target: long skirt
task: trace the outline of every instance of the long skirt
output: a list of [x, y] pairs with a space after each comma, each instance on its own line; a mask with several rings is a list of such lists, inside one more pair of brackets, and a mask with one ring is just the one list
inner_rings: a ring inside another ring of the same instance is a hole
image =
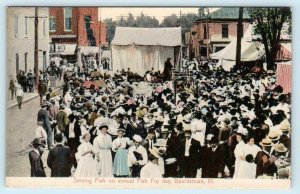
[[115, 155], [113, 169], [113, 174], [115, 174], [117, 176], [128, 176], [129, 174], [128, 159], [128, 150], [126, 149], [118, 149]]
[[86, 155], [81, 157], [79, 160], [78, 165], [74, 174], [74, 177], [98, 177], [97, 168], [97, 162], [93, 159], [92, 154], [86, 154]]
[[104, 150], [100, 150], [99, 154], [100, 160], [98, 163], [98, 167], [99, 177], [113, 177], [112, 162], [112, 157], [111, 150], [107, 149], [102, 149]]
[[241, 162], [238, 169], [237, 174], [235, 178], [240, 179], [255, 179], [256, 177], [256, 171], [257, 165], [254, 163], [249, 163], [245, 161], [241, 161]]

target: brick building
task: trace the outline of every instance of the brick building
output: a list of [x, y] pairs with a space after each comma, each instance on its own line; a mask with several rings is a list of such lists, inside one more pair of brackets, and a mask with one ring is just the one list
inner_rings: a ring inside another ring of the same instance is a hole
[[61, 7], [50, 7], [49, 10], [49, 32], [51, 39], [51, 52], [56, 54], [65, 55], [69, 59], [76, 58], [76, 52], [79, 48], [83, 49], [80, 51], [86, 50], [96, 52], [100, 44], [101, 46], [106, 45], [106, 28], [105, 23], [100, 23], [98, 19], [99, 12], [98, 8]]
[[[191, 31], [191, 43], [190, 56], [195, 57], [208, 57], [210, 53], [218, 52], [231, 42], [231, 41], [237, 37], [237, 26], [238, 22], [239, 8], [222, 8], [207, 15], [207, 17], [201, 18], [194, 22]], [[249, 26], [250, 28], [250, 23], [251, 19], [246, 9], [244, 9], [243, 16], [243, 35], [247, 30]], [[250, 34], [251, 37], [251, 31]]]

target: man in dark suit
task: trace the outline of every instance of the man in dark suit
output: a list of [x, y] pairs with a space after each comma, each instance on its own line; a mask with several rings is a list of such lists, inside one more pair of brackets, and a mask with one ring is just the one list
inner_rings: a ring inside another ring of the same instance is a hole
[[43, 81], [45, 80], [40, 79], [39, 82], [38, 87], [38, 91], [40, 98], [40, 104], [42, 104], [42, 100], [44, 95], [46, 94], [47, 90], [47, 84]]
[[41, 108], [38, 113], [37, 118], [37, 122], [42, 122], [43, 124], [43, 128], [46, 130], [47, 134], [47, 139], [48, 149], [50, 150], [52, 146], [52, 131], [50, 122], [50, 118], [49, 114], [47, 110], [48, 106], [47, 102], [43, 102], [41, 105]]
[[144, 122], [143, 117], [138, 117], [137, 121], [136, 126], [137, 127], [133, 128], [133, 135], [140, 135], [144, 140], [147, 136], [147, 131], [145, 127], [145, 120]]
[[156, 140], [155, 135], [154, 128], [149, 128], [148, 130], [148, 134], [146, 140], [145, 138], [143, 145], [146, 150], [147, 150], [148, 156], [150, 152], [149, 153], [149, 149], [153, 149], [154, 147], [155, 142], [156, 144]]
[[179, 173], [180, 177], [191, 178], [195, 178], [197, 174], [197, 169], [200, 167], [201, 163], [201, 147], [200, 142], [192, 138], [191, 137], [191, 129], [189, 128], [185, 128], [185, 139], [180, 142], [178, 146], [178, 153], [179, 169]]
[[76, 117], [72, 114], [70, 114], [68, 118], [69, 119], [69, 123], [70, 124], [66, 125], [65, 135], [67, 139], [67, 144], [70, 149], [71, 156], [72, 160], [72, 165], [74, 165], [74, 168], [77, 168], [77, 161], [75, 155], [77, 151], [78, 146], [80, 145], [80, 141], [81, 131], [79, 123], [75, 118]]
[[205, 152], [205, 156], [202, 169], [202, 177], [205, 178], [220, 178], [222, 177], [224, 173], [225, 163], [225, 156], [224, 149], [222, 145], [218, 145], [218, 140], [216, 137], [212, 137], [211, 140], [211, 147], [207, 147]]
[[124, 137], [128, 137], [131, 141], [134, 134], [133, 129], [133, 128], [130, 122], [129, 117], [126, 113], [124, 116], [123, 114], [122, 124], [121, 122], [120, 128], [125, 129], [125, 133]]
[[165, 172], [164, 177], [177, 177], [178, 175], [177, 169], [178, 169], [177, 155], [176, 144], [176, 138], [171, 136], [172, 135], [171, 132], [170, 128], [172, 128], [168, 125], [164, 125], [161, 131], [162, 138], [166, 141], [166, 150], [164, 154], [162, 155], [164, 160], [172, 159], [176, 158], [176, 162], [169, 164], [165, 163]]
[[51, 169], [51, 177], [69, 177], [71, 174], [71, 170], [72, 164], [70, 151], [69, 147], [62, 145], [62, 134], [59, 134], [55, 136], [55, 140], [57, 143], [57, 145], [53, 148], [50, 151], [48, 155], [47, 162], [48, 167]]
[[40, 149], [43, 144], [42, 144], [40, 139], [39, 138], [37, 138], [32, 141], [33, 150], [29, 152], [29, 157], [31, 169], [31, 177], [46, 177], [46, 175], [44, 169], [43, 163], [41, 157], [42, 153], [41, 153]]

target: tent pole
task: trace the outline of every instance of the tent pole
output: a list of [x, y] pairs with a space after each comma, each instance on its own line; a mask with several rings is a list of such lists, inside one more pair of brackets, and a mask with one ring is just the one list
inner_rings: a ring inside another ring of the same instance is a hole
[[180, 52], [180, 60], [179, 64], [180, 66], [179, 68], [181, 71], [182, 67], [182, 45], [181, 43]]
[[112, 51], [112, 46], [110, 44], [111, 49], [110, 47], [111, 53], [110, 66], [112, 72], [113, 70], [113, 64]]

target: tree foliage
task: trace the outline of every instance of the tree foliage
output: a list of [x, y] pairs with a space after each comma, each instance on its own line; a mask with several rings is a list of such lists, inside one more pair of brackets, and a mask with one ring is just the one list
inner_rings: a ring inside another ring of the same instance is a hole
[[172, 14], [172, 15], [165, 17], [160, 26], [163, 27], [179, 27], [180, 25], [180, 21], [179, 16], [178, 18], [176, 14]]
[[105, 19], [104, 21], [106, 25], [106, 40], [107, 40], [109, 44], [109, 46], [111, 42], [114, 37], [116, 26], [116, 22], [111, 19], [113, 18], [107, 18], [109, 19]]
[[182, 31], [183, 33], [188, 32], [190, 31], [193, 24], [198, 18], [197, 14], [189, 13], [186, 14], [181, 17], [181, 23]]
[[275, 65], [276, 54], [277, 54], [280, 45], [279, 43], [281, 36], [282, 29], [284, 22], [290, 22], [291, 20], [291, 12], [290, 8], [286, 7], [277, 7], [275, 8], [250, 8], [249, 11], [250, 15], [256, 24], [255, 27], [255, 32], [260, 35], [261, 35], [262, 41], [263, 42], [266, 54], [266, 60], [268, 65], [268, 69], [274, 69]]

